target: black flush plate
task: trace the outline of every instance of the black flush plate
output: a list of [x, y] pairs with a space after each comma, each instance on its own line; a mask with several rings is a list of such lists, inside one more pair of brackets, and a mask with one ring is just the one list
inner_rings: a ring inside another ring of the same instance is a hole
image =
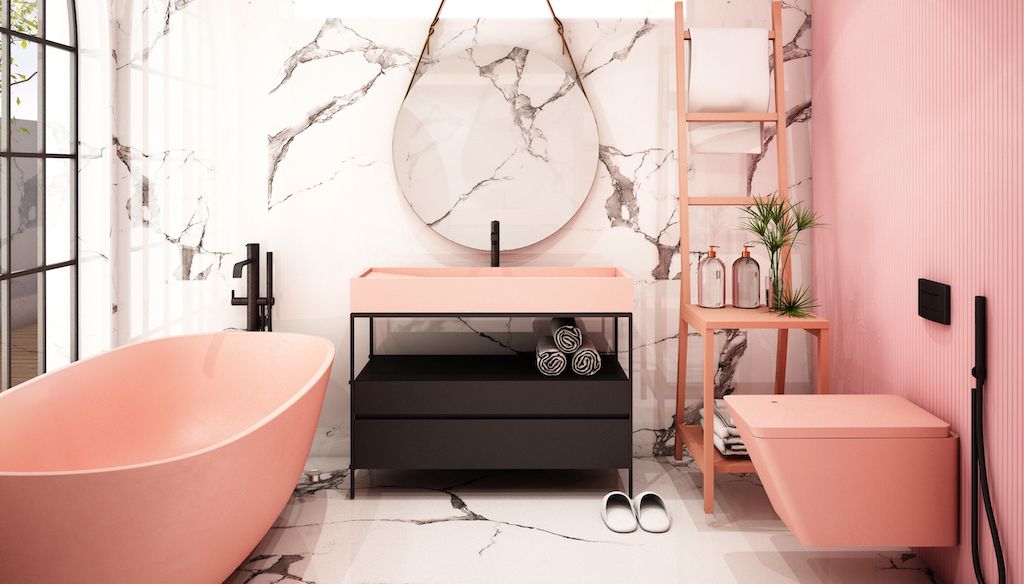
[[951, 289], [949, 285], [921, 278], [918, 282], [918, 314], [925, 319], [945, 325], [950, 325], [950, 305]]

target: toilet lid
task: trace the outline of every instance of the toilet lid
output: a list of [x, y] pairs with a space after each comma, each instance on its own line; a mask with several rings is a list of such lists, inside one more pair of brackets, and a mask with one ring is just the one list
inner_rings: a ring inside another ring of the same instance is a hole
[[725, 398], [741, 428], [745, 425], [756, 438], [871, 438], [946, 437], [950, 434], [949, 424], [900, 396], [880, 394], [848, 394], [844, 395], [732, 395]]

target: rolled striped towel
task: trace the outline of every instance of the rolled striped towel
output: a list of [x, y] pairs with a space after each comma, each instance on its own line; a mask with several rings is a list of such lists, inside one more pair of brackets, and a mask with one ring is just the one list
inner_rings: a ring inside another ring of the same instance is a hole
[[555, 342], [551, 336], [546, 336], [538, 339], [536, 350], [536, 362], [538, 370], [543, 374], [549, 376], [557, 376], [564, 372], [567, 366], [568, 357], [555, 346]]
[[560, 318], [552, 318], [550, 327], [552, 336], [557, 347], [562, 351], [569, 354], [574, 353], [579, 350], [585, 340], [582, 327], [575, 318], [558, 317]]
[[595, 374], [601, 369], [602, 363], [601, 356], [596, 349], [593, 343], [588, 339], [584, 339], [582, 345], [572, 356], [572, 369], [574, 373], [584, 376], [590, 376]]

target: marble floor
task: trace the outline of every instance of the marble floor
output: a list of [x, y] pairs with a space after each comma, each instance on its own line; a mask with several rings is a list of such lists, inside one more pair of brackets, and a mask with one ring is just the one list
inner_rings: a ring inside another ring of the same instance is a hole
[[620, 474], [605, 471], [497, 472], [493, 473], [360, 471], [357, 476], [355, 501], [348, 499], [348, 477], [345, 471], [322, 473], [300, 486], [277, 522], [250, 557], [224, 584], [455, 583], [647, 583], [651, 582], [732, 583], [924, 584], [934, 581], [928, 569], [908, 550], [837, 551], [805, 548], [796, 541], [775, 514], [756, 476], [722, 476], [717, 483], [718, 513], [713, 517], [703, 514], [699, 471], [688, 465], [650, 458], [635, 460], [637, 490], [654, 489], [665, 498], [674, 522], [667, 534], [614, 534], [604, 527], [598, 511], [603, 493], [620, 487]]

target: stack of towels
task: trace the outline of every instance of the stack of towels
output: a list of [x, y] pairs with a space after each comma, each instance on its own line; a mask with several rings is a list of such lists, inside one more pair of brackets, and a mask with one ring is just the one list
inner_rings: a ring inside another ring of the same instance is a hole
[[582, 324], [574, 318], [553, 318], [550, 324], [551, 335], [539, 338], [537, 342], [536, 359], [538, 370], [546, 376], [559, 376], [569, 365], [575, 374], [585, 376], [595, 375], [601, 368], [601, 356], [592, 342], [586, 337]]
[[[721, 454], [728, 456], [747, 456], [747, 450], [726, 406], [724, 399], [716, 399], [714, 407], [714, 424], [713, 433], [715, 446]], [[700, 412], [700, 423], [703, 428], [705, 422], [705, 408], [701, 407]]]

